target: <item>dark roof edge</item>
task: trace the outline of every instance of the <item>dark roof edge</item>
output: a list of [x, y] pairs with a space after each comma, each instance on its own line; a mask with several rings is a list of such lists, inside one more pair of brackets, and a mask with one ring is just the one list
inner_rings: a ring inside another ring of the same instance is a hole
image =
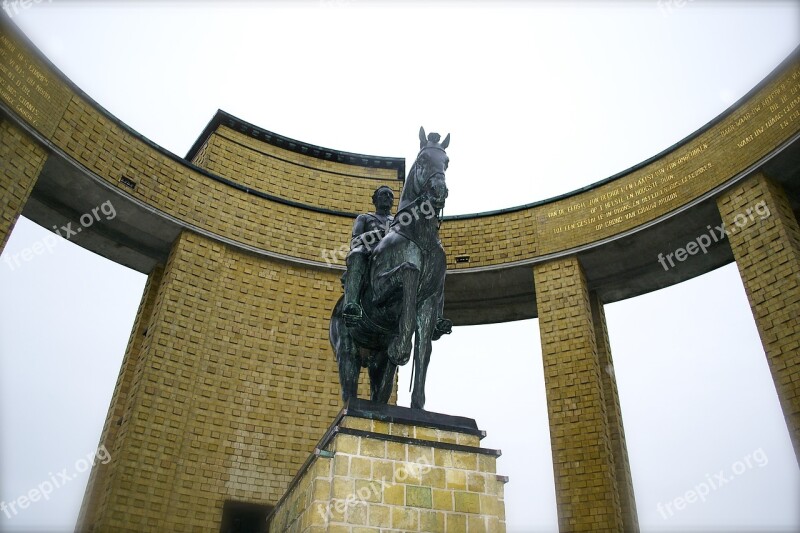
[[191, 161], [214, 132], [222, 125], [227, 126], [241, 133], [274, 146], [297, 153], [314, 157], [322, 160], [371, 168], [394, 169], [397, 173], [397, 180], [405, 180], [405, 158], [368, 155], [353, 153], [322, 147], [280, 135], [257, 126], [222, 110], [219, 108], [185, 156], [187, 161]]
[[697, 130], [665, 149], [651, 157], [611, 176], [578, 189], [549, 198], [517, 206], [482, 212], [467, 214], [445, 216], [442, 220], [456, 220], [476, 218], [491, 216], [520, 211], [561, 200], [599, 187], [646, 166], [659, 159], [683, 145], [698, 137], [712, 128], [733, 113], [776, 78], [792, 63], [800, 57], [800, 45], [799, 45], [784, 59], [763, 79], [759, 83], [721, 113]]

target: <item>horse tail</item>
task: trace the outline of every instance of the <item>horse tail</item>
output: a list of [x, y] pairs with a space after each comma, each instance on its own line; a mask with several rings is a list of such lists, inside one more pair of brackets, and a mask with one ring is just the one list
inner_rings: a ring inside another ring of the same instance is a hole
[[329, 328], [329, 341], [331, 345], [335, 360], [338, 362], [337, 346], [342, 334], [341, 328], [343, 319], [342, 320], [341, 312], [343, 305], [344, 296], [342, 296], [335, 305], [332, 312]]

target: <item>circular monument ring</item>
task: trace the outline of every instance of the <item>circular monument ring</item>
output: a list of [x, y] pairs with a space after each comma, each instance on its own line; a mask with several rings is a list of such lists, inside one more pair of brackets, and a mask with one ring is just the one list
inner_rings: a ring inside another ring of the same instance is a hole
[[[116, 217], [83, 227], [68, 238], [87, 249], [150, 276], [102, 436], [115, 461], [94, 469], [80, 519], [101, 529], [142, 519], [140, 507], [124, 503], [131, 492], [148, 486], [144, 500], [179, 489], [181, 478], [202, 475], [189, 464], [200, 460], [174, 443], [216, 432], [232, 442], [252, 429], [231, 429], [208, 413], [216, 410], [224, 420], [235, 419], [242, 399], [252, 408], [255, 431], [274, 435], [281, 453], [242, 465], [210, 443], [207, 460], [215, 469], [250, 468], [277, 481], [264, 487], [239, 486], [248, 500], [276, 502], [339, 408], [336, 370], [327, 341], [328, 314], [339, 294], [345, 242], [357, 213], [369, 211], [372, 190], [385, 183], [399, 195], [406, 168], [404, 159], [348, 153], [289, 139], [218, 110], [185, 158], [173, 155], [123, 124], [67, 79], [4, 16], [0, 30], [1, 246], [21, 213], [46, 228], [57, 227], [112, 202]], [[611, 359], [602, 305], [677, 284], [736, 260], [745, 286], [796, 451], [800, 448], [800, 235], [800, 54], [797, 50], [766, 79], [716, 119], [656, 156], [595, 184], [544, 201], [492, 212], [445, 217], [440, 230], [448, 261], [444, 315], [460, 326], [539, 317], [561, 527], [635, 528], [636, 515], [614, 378], [599, 371]], [[218, 519], [228, 481], [224, 475], [203, 480], [204, 489], [173, 501], [169, 510], [154, 504], [151, 519], [165, 523], [177, 516], [207, 524]], [[575, 482], [603, 488], [588, 512], [569, 497]], [[284, 402], [293, 430], [264, 398], [264, 386]], [[144, 443], [156, 443], [162, 467], [156, 477], [145, 468], [155, 453]], [[568, 436], [576, 424], [600, 439], [590, 442]], [[574, 456], [601, 466], [601, 471], [572, 467]], [[151, 422], [156, 418], [172, 430], [160, 431]], [[303, 340], [290, 332], [304, 330]]]

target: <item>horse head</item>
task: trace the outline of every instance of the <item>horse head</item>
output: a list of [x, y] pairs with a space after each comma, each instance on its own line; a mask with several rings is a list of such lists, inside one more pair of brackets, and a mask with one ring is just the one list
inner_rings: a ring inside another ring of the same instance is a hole
[[448, 192], [445, 180], [445, 175], [449, 162], [449, 158], [445, 150], [449, 146], [450, 138], [449, 133], [440, 144], [440, 135], [436, 133], [425, 134], [424, 127], [419, 129], [420, 150], [410, 170], [401, 195], [398, 212], [415, 204], [423, 207], [423, 213], [426, 206], [431, 212], [429, 218], [441, 211], [444, 207]]

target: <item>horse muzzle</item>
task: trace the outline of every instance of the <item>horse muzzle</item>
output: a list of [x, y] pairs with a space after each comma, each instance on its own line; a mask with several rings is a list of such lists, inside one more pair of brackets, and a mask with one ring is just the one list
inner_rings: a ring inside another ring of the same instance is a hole
[[431, 204], [437, 211], [444, 207], [446, 198], [448, 197], [449, 192], [445, 184], [444, 173], [438, 172], [429, 177], [430, 189], [427, 194], [427, 195]]

